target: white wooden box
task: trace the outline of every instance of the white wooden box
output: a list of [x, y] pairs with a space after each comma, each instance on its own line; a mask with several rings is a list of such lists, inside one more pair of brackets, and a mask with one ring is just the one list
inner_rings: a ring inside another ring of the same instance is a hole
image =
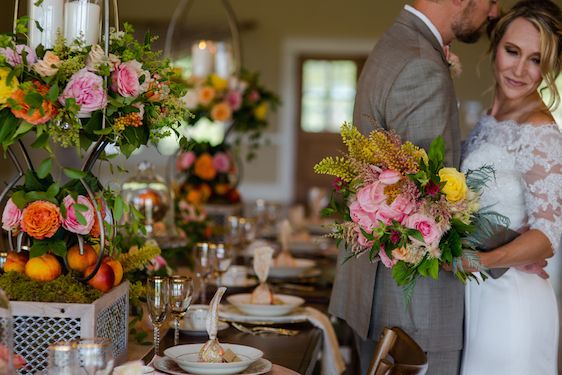
[[128, 294], [129, 286], [128, 282], [124, 282], [90, 304], [78, 304], [11, 301], [14, 329], [14, 351], [24, 357], [27, 361], [27, 367], [19, 370], [17, 374], [26, 375], [33, 375], [38, 371], [42, 371], [47, 367], [48, 359], [48, 348], [49, 344], [61, 341], [75, 340], [82, 338], [103, 337], [111, 340], [113, 347], [113, 354], [117, 364], [127, 360], [129, 299]]

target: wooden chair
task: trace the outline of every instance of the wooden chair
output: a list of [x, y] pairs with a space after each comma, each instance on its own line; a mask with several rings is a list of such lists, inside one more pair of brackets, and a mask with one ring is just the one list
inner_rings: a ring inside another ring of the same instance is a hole
[[[398, 327], [390, 328], [385, 328], [377, 344], [373, 358], [367, 375], [424, 375], [427, 370], [427, 357], [421, 348], [411, 337]], [[389, 355], [392, 359], [388, 359]]]

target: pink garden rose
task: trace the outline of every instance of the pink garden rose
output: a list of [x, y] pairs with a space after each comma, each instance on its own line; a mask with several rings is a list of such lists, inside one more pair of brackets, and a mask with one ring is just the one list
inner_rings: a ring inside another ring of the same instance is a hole
[[363, 210], [367, 212], [372, 213], [376, 212], [379, 208], [381, 204], [385, 202], [386, 198], [384, 191], [384, 186], [378, 182], [371, 183], [373, 184], [365, 186], [358, 190], [357, 195], [357, 200]]
[[187, 151], [189, 152], [184, 152], [177, 158], [176, 163], [176, 169], [179, 171], [184, 171], [189, 169], [193, 164], [196, 159], [196, 154], [192, 151]]
[[252, 90], [248, 95], [248, 100], [252, 103], [254, 103], [258, 101], [261, 97], [258, 91], [256, 90]]
[[226, 100], [233, 111], [234, 111], [238, 110], [241, 106], [242, 102], [242, 95], [240, 91], [236, 90], [232, 90], [228, 92]]
[[10, 199], [7, 202], [2, 215], [2, 228], [7, 231], [13, 230], [19, 228], [22, 216], [22, 212], [15, 204], [10, 197]]
[[217, 152], [213, 157], [213, 165], [217, 172], [221, 173], [225, 173], [229, 171], [230, 167], [230, 160], [227, 154], [223, 152]]
[[407, 218], [404, 222], [404, 225], [409, 228], [416, 229], [422, 234], [424, 240], [427, 245], [431, 245], [436, 243], [441, 239], [442, 233], [439, 229], [438, 225], [433, 218], [426, 216], [422, 214], [416, 213]]
[[393, 207], [386, 204], [384, 201], [379, 207], [375, 214], [376, 221], [381, 221], [387, 225], [391, 225], [394, 220], [400, 222], [401, 222], [405, 216], [401, 211]]
[[[407, 198], [402, 194], [399, 194], [395, 199], [389, 207], [403, 214], [403, 218], [408, 216], [414, 212], [416, 208], [416, 203], [411, 200]], [[402, 221], [402, 219], [401, 219], [397, 221]]]
[[15, 50], [11, 48], [0, 48], [0, 55], [5, 56], [8, 64], [14, 67], [18, 65], [22, 64], [23, 60], [22, 56], [22, 52], [25, 51], [26, 55], [26, 65], [30, 66], [37, 62], [37, 57], [34, 51], [26, 45], [20, 44], [16, 46]]
[[[62, 217], [62, 226], [67, 230], [74, 233], [85, 235], [90, 232], [94, 224], [94, 219], [95, 211], [89, 199], [84, 196], [80, 195], [77, 198], [77, 202], [69, 194], [64, 198], [63, 203], [66, 209], [66, 217]], [[79, 223], [76, 215], [76, 211], [74, 206], [76, 203], [86, 206], [87, 210], [83, 211], [79, 211], [86, 220], [86, 225]]]
[[165, 259], [161, 255], [157, 255], [156, 257], [151, 260], [149, 265], [147, 266], [147, 270], [152, 272], [157, 271], [163, 268], [167, 267], [167, 263]]
[[360, 227], [358, 226], [354, 228], [356, 232], [358, 237], [357, 240], [360, 246], [366, 249], [370, 249], [373, 245], [373, 241], [371, 241], [367, 240], [361, 231]]
[[[118, 65], [111, 75], [112, 85], [111, 87], [113, 91], [124, 97], [136, 97], [147, 90], [149, 84], [148, 79], [150, 76], [146, 71], [142, 69], [142, 64], [135, 60], [132, 60]], [[146, 78], [142, 85], [140, 84], [139, 79], [142, 75]]]
[[379, 176], [379, 181], [385, 185], [392, 185], [398, 182], [402, 177], [402, 175], [397, 171], [388, 169], [383, 171], [382, 171]]
[[84, 117], [90, 115], [90, 113], [106, 107], [107, 103], [107, 96], [106, 91], [103, 86], [103, 78], [94, 73], [90, 72], [85, 68], [73, 74], [62, 94], [59, 98], [59, 102], [64, 105], [66, 99], [73, 98], [80, 107], [80, 110], [77, 116]]
[[386, 268], [390, 269], [396, 264], [398, 260], [394, 259], [390, 259], [382, 246], [379, 252], [379, 256], [381, 260], [381, 261]]

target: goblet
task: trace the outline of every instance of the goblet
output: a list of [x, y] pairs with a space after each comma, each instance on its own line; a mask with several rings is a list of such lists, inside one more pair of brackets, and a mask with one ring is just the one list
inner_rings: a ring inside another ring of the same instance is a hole
[[206, 242], [200, 242], [195, 245], [194, 257], [195, 259], [195, 272], [200, 282], [200, 300], [202, 304], [206, 304], [206, 287], [207, 279], [213, 274], [215, 265], [215, 253], [216, 247], [214, 244]]
[[114, 360], [111, 341], [104, 338], [87, 338], [76, 341], [75, 343], [81, 367], [86, 375], [111, 375], [114, 365]]
[[169, 309], [169, 283], [167, 278], [159, 276], [150, 276], [147, 281], [147, 305], [150, 318], [153, 325], [154, 351], [156, 356], [159, 354], [160, 334], [160, 329], [167, 317]]
[[215, 253], [216, 262], [215, 271], [217, 275], [217, 284], [219, 287], [222, 283], [222, 275], [229, 269], [231, 265], [233, 260], [233, 256], [231, 248], [222, 243], [217, 243]]
[[193, 281], [190, 277], [175, 275], [169, 278], [169, 299], [170, 311], [174, 318], [175, 327], [174, 336], [174, 345], [179, 345], [179, 327], [180, 321], [185, 314], [192, 301], [193, 291]]

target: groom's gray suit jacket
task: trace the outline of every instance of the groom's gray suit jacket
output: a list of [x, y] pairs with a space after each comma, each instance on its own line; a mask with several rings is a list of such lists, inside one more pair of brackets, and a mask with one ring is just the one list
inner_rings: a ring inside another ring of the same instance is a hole
[[[421, 20], [404, 9], [395, 22], [379, 41], [370, 55], [360, 76], [354, 111], [354, 123], [366, 134], [374, 128], [373, 119], [386, 129], [394, 129], [402, 138], [427, 149], [434, 138], [442, 134], [446, 145], [446, 164], [458, 168], [460, 159], [460, 134], [458, 120], [457, 102], [448, 65], [441, 46], [436, 38]], [[338, 267], [329, 309], [330, 313], [345, 320], [359, 336], [376, 340], [384, 326], [400, 326], [415, 339], [425, 351], [436, 352], [461, 350], [463, 341], [464, 288], [451, 272], [440, 271], [438, 282], [428, 278], [418, 280], [410, 307], [406, 308], [403, 302], [403, 290], [395, 285], [389, 270], [382, 265], [369, 263], [366, 256], [341, 264], [346, 255], [343, 249], [338, 258]]]

